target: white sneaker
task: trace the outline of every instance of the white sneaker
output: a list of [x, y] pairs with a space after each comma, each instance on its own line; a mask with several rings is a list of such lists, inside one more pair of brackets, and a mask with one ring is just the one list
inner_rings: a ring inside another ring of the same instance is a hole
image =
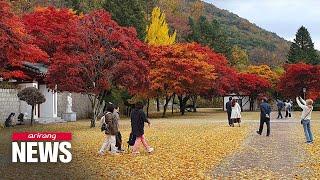
[[151, 147], [147, 149], [147, 152], [150, 153], [154, 151], [154, 148], [151, 148]]
[[98, 153], [100, 156], [104, 156], [106, 154], [104, 152], [100, 151], [98, 151]]

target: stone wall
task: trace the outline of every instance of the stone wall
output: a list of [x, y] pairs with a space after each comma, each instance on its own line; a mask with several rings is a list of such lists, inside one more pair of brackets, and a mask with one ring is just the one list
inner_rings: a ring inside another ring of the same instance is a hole
[[[0, 89], [0, 123], [4, 123], [5, 120], [9, 115], [12, 112], [16, 113], [15, 119], [21, 111], [29, 113], [28, 114], [29, 116], [30, 112], [25, 110], [32, 108], [24, 102], [20, 101], [17, 96], [18, 90], [16, 89]], [[72, 106], [73, 111], [77, 113], [77, 119], [79, 119], [88, 118], [91, 112], [91, 107], [90, 102], [87, 96], [80, 94], [74, 93], [72, 94], [73, 104], [73, 108]], [[58, 116], [61, 117], [61, 114], [65, 111], [66, 107], [66, 101], [67, 93], [58, 93]]]
[[20, 102], [17, 96], [18, 90], [14, 89], [0, 89], [0, 121], [2, 124], [9, 115], [12, 112], [16, 113], [16, 117], [17, 117], [19, 112], [20, 112]]
[[[77, 119], [81, 119], [88, 118], [91, 112], [91, 105], [88, 96], [86, 95], [81, 94], [77, 93], [72, 93], [72, 110], [77, 113]], [[64, 113], [66, 109], [67, 99], [67, 97], [68, 93], [58, 93], [58, 116], [61, 117], [62, 113]]]

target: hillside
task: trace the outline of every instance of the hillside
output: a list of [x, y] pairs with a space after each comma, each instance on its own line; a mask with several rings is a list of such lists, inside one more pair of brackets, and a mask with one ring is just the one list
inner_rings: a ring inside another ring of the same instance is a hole
[[[276, 34], [263, 29], [243, 18], [226, 10], [222, 10], [211, 4], [197, 0], [135, 0], [142, 5], [145, 10], [146, 19], [150, 14], [153, 7], [160, 6], [165, 13], [169, 24], [172, 28], [177, 30], [179, 42], [184, 42], [186, 37], [190, 31], [188, 24], [188, 18], [192, 17], [196, 19], [203, 15], [207, 17], [210, 20], [214, 19], [218, 21], [228, 36], [228, 39], [231, 45], [237, 45], [247, 50], [251, 64], [266, 64], [274, 66], [285, 62], [290, 43], [277, 35]], [[40, 0], [16, 1], [10, 0], [15, 10], [19, 13], [23, 13], [32, 11], [34, 7], [41, 6], [51, 6], [72, 8], [80, 11], [86, 13], [92, 10], [102, 8], [102, 5], [109, 0], [78, 1], [68, 0], [48, 0], [44, 1]], [[121, 0], [127, 3], [128, 0]]]
[[180, 41], [184, 41], [184, 36], [189, 33], [188, 22], [188, 17], [190, 16], [196, 18], [201, 15], [205, 16], [209, 19], [216, 19], [221, 25], [228, 35], [229, 41], [232, 45], [238, 45], [247, 50], [251, 63], [256, 64], [268, 64], [273, 66], [281, 64], [286, 61], [286, 56], [290, 46], [290, 43], [276, 34], [263, 29], [243, 18], [226, 10], [222, 10], [211, 4], [205, 2], [199, 3], [199, 1], [193, 0], [159, 0], [158, 3], [166, 13], [169, 24], [178, 31]]

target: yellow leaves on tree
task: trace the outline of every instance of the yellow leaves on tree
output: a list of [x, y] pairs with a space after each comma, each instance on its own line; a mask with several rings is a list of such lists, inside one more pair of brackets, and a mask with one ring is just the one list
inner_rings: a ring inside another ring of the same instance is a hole
[[234, 67], [241, 71], [242, 70], [243, 70], [247, 67], [249, 63], [249, 59], [247, 53], [244, 49], [242, 49], [238, 46], [233, 46], [232, 50], [231, 51], [231, 57], [230, 64]]
[[147, 30], [146, 42], [151, 45], [169, 45], [174, 43], [176, 38], [176, 32], [174, 32], [170, 37], [169, 32], [169, 27], [165, 19], [165, 14], [161, 12], [160, 8], [159, 7], [155, 7], [152, 12], [151, 21], [149, 26], [147, 26]]
[[261, 65], [257, 66], [253, 65], [251, 65], [246, 68], [245, 72], [252, 74], [255, 74], [270, 81], [273, 85], [279, 80], [280, 76], [275, 72], [267, 65]]

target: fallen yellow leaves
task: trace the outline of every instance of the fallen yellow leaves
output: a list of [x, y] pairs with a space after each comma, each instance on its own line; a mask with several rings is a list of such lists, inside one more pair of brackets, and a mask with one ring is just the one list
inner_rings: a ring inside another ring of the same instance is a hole
[[[72, 147], [73, 159], [72, 163], [66, 164], [59, 163], [57, 164], [17, 164], [7, 163], [5, 172], [1, 167], [0, 172], [5, 177], [36, 178], [53, 177], [59, 179], [63, 178], [82, 179], [163, 179], [185, 179], [190, 178], [205, 179], [212, 169], [227, 156], [240, 148], [244, 138], [247, 136], [249, 129], [248, 125], [244, 124], [240, 127], [231, 128], [226, 126], [226, 123], [216, 123], [207, 118], [201, 117], [201, 119], [194, 118], [189, 120], [175, 119], [169, 119], [153, 120], [151, 129], [146, 127], [145, 134], [151, 146], [155, 148], [155, 153], [149, 154], [142, 150], [140, 156], [133, 156], [129, 153], [125, 153], [119, 156], [113, 156], [108, 154], [99, 157], [97, 153], [104, 139], [104, 134], [100, 132], [99, 128], [92, 129], [88, 128], [88, 121], [80, 121], [73, 123], [59, 124], [44, 126], [27, 127], [17, 130], [22, 131], [71, 131], [73, 135]], [[5, 154], [10, 157], [10, 135], [13, 130], [0, 131], [0, 136], [6, 139], [1, 141], [0, 152]], [[123, 137], [123, 146], [126, 150], [126, 144], [130, 131], [130, 122], [126, 120], [120, 121], [120, 127]]]

